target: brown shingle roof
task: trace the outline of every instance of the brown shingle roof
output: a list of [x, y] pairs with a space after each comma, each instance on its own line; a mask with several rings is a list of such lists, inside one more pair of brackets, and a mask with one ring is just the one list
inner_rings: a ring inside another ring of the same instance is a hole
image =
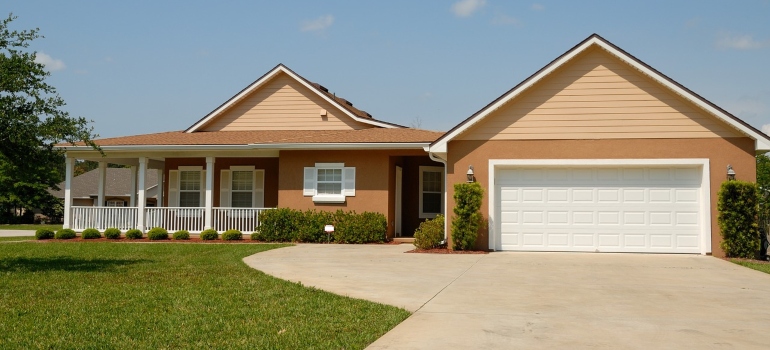
[[[131, 191], [131, 169], [127, 168], [106, 168], [106, 179], [105, 196], [129, 196]], [[99, 178], [99, 170], [95, 169], [75, 177], [72, 180], [71, 194], [73, 198], [89, 198], [98, 194]], [[157, 171], [148, 171], [145, 184], [148, 189], [158, 184]], [[59, 191], [49, 190], [50, 193], [58, 198], [64, 198], [64, 181], [57, 185], [60, 189]]]
[[303, 130], [266, 130], [244, 131], [220, 131], [185, 133], [181, 131], [166, 132], [120, 137], [100, 139], [94, 140], [99, 146], [158, 145], [237, 145], [260, 144], [311, 143], [429, 143], [434, 141], [444, 133], [442, 132], [405, 128], [373, 128], [357, 130], [315, 130], [311, 131]]

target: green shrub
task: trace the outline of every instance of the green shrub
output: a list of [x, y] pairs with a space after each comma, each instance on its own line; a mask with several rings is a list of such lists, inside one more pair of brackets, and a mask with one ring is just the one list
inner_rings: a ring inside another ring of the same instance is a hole
[[727, 257], [748, 258], [755, 258], [759, 252], [761, 243], [757, 220], [759, 208], [758, 203], [759, 198], [756, 184], [737, 180], [723, 182], [718, 195], [718, 221], [722, 238], [720, 245]]
[[285, 208], [273, 209], [260, 212], [259, 217], [260, 224], [252, 235], [252, 239], [269, 242], [284, 242], [295, 241], [302, 217], [302, 211]]
[[454, 196], [455, 206], [453, 210], [454, 216], [452, 220], [452, 238], [453, 248], [457, 250], [469, 250], [474, 248], [479, 229], [481, 226], [483, 217], [480, 211], [484, 192], [483, 188], [476, 182], [470, 183], [459, 183], [454, 185]]
[[74, 230], [70, 229], [60, 229], [55, 233], [54, 238], [57, 239], [72, 239], [76, 237], [76, 233]]
[[83, 239], [97, 239], [102, 237], [100, 232], [96, 229], [92, 228], [88, 228], [83, 231], [82, 230], [81, 237]]
[[384, 215], [380, 213], [368, 212], [357, 214], [353, 211], [349, 212], [345, 212], [339, 210], [334, 214], [336, 223], [334, 234], [335, 241], [341, 243], [363, 243], [382, 242], [385, 240], [387, 229], [387, 221]]
[[188, 240], [190, 239], [190, 235], [188, 231], [186, 230], [180, 230], [173, 233], [173, 239], [176, 240]]
[[439, 214], [433, 219], [427, 220], [421, 223], [414, 234], [414, 240], [413, 244], [420, 249], [431, 249], [439, 247], [444, 239], [444, 223], [445, 219], [443, 215]]
[[330, 241], [333, 238], [325, 232], [325, 225], [335, 225], [335, 214], [330, 212], [322, 211], [308, 210], [303, 213], [296, 230], [296, 234], [293, 238], [293, 241], [317, 243]]
[[119, 239], [121, 235], [121, 231], [119, 229], [115, 228], [109, 228], [104, 231], [104, 236], [108, 239]]
[[136, 229], [131, 229], [126, 232], [125, 237], [132, 240], [135, 239], [139, 239], [143, 238], [143, 234], [140, 230]]
[[242, 235], [241, 231], [234, 229], [233, 229], [225, 231], [222, 235], [222, 240], [232, 241], [233, 240], [240, 240], [242, 239]]
[[218, 233], [216, 230], [212, 229], [208, 229], [201, 232], [200, 237], [201, 240], [217, 240], [218, 238]]
[[165, 229], [161, 227], [154, 227], [148, 231], [147, 236], [149, 240], [167, 240], [169, 237], [168, 231]]
[[36, 230], [35, 235], [35, 236], [37, 240], [50, 239], [54, 238], [54, 231], [44, 228], [43, 228]]

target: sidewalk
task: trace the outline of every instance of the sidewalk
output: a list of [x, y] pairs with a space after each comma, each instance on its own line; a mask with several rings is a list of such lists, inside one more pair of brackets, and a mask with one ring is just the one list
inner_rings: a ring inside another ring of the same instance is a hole
[[13, 237], [30, 236], [34, 236], [36, 231], [32, 230], [0, 230], [0, 237]]

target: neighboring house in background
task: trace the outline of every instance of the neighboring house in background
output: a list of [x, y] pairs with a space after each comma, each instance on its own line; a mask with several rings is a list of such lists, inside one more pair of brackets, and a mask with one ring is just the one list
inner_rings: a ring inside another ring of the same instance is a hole
[[[130, 168], [106, 168], [105, 177], [105, 190], [104, 201], [100, 206], [115, 207], [126, 207], [131, 205], [131, 194], [132, 188], [131, 183], [133, 170]], [[73, 178], [71, 186], [72, 206], [98, 206], [99, 180], [99, 169], [94, 169]], [[146, 205], [151, 207], [157, 204], [158, 177], [156, 172], [148, 172], [146, 183]], [[57, 185], [61, 190], [48, 190], [52, 195], [63, 200], [65, 196], [65, 183], [63, 182]]]
[[[388, 237], [410, 235], [422, 220], [446, 212], [448, 229], [452, 218], [454, 184], [466, 181], [468, 168], [486, 191], [482, 209], [488, 224], [478, 238], [477, 249], [510, 250], [693, 253], [722, 255], [716, 208], [717, 192], [730, 164], [742, 180], [755, 181], [755, 153], [770, 150], [769, 137], [595, 34], [591, 36], [446, 133], [405, 128], [378, 120], [317, 84], [312, 84], [281, 64], [184, 131], [95, 140], [105, 151], [107, 158], [83, 145], [61, 146], [67, 149], [67, 175], [71, 178], [73, 158], [138, 166], [141, 175], [149, 168], [160, 169], [166, 179], [159, 208], [141, 206], [118, 209], [135, 214], [130, 225], [145, 229], [152, 226], [199, 231], [205, 228], [253, 230], [257, 212], [273, 206], [298, 209], [376, 211], [388, 217]], [[68, 201], [65, 216], [75, 212]], [[77, 220], [65, 217], [65, 226]]]

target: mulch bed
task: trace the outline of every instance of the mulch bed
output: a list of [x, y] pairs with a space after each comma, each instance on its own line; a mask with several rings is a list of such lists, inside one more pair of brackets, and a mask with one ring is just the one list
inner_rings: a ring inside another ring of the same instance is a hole
[[404, 253], [417, 253], [438, 254], [488, 254], [488, 251], [473, 251], [455, 250], [451, 250], [447, 248], [436, 248], [432, 249], [413, 249]]

